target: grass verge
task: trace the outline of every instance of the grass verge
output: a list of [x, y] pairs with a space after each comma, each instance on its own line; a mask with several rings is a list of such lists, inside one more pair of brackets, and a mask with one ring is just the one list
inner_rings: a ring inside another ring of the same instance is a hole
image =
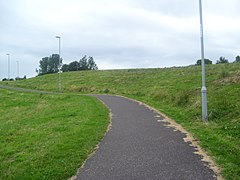
[[108, 111], [105, 106], [93, 97], [68, 95], [51, 95], [32, 93], [26, 93], [2, 89], [0, 89], [0, 140], [0, 179], [66, 179], [74, 175], [87, 157], [94, 149], [97, 144], [103, 137], [109, 123]]
[[[240, 98], [239, 94], [240, 90], [240, 63], [226, 64], [210, 65], [206, 66], [206, 78], [208, 92], [209, 120], [207, 124], [202, 123], [201, 118], [201, 67], [197, 66], [183, 67], [179, 68], [147, 69], [118, 70], [104, 71], [90, 71], [62, 73], [62, 78], [63, 88], [64, 92], [83, 93], [100, 93], [118, 94], [139, 100], [161, 111], [180, 124], [191, 133], [196, 139], [200, 141], [200, 145], [207, 151], [209, 155], [213, 157], [222, 170], [222, 174], [226, 179], [233, 180], [240, 179]], [[8, 82], [8, 85], [40, 90], [57, 91], [58, 86], [57, 82], [58, 78], [57, 74], [51, 74], [17, 82]]]

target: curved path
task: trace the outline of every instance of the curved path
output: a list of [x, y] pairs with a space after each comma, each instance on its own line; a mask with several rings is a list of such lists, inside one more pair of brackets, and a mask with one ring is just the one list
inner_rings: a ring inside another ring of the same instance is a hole
[[200, 156], [194, 153], [196, 150], [183, 140], [185, 136], [184, 134], [171, 128], [167, 128], [164, 125], [163, 118], [145, 106], [131, 100], [121, 97], [105, 95], [94, 95], [104, 102], [112, 111], [112, 126], [106, 135], [96, 151], [86, 162], [77, 175], [77, 179], [82, 180], [133, 180], [131, 179], [144, 180], [153, 179], [160, 180], [209, 180], [216, 179], [213, 171], [208, 168], [201, 160]]
[[[79, 180], [149, 180], [206, 180], [216, 179], [216, 176], [212, 170], [207, 167], [207, 164], [201, 161], [201, 157], [193, 152], [197, 151], [182, 139], [186, 137], [186, 135], [171, 128], [167, 128], [163, 117], [145, 106], [129, 99], [117, 96], [101, 95], [94, 95], [106, 104], [112, 112], [112, 126], [100, 144], [97, 150], [87, 161], [76, 177]], [[0, 85], [0, 88], [30, 92], [53, 94], [64, 94], [62, 93], [57, 93], [19, 88]]]

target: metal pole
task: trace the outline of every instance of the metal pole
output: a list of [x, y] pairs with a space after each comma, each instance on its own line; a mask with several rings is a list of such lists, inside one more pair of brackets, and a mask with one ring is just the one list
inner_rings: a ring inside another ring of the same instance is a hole
[[202, 61], [201, 59], [202, 69], [202, 87], [201, 91], [202, 95], [202, 120], [205, 122], [209, 121], [208, 120], [208, 108], [207, 95], [207, 91], [205, 77], [205, 69], [204, 46], [204, 41], [203, 30], [203, 26], [202, 9], [202, 2], [203, 1], [199, 0], [199, 4], [200, 20], [200, 26], [201, 42], [201, 57]]
[[10, 80], [10, 54], [9, 53], [5, 54], [8, 56], [8, 80]]
[[19, 78], [19, 61], [15, 61], [17, 62], [17, 78]]
[[61, 61], [61, 54], [60, 56], [61, 52], [61, 37], [59, 36], [57, 36], [55, 37], [59, 39], [59, 58], [58, 71], [58, 75], [59, 73], [58, 77], [59, 87], [58, 88], [60, 93], [61, 89], [61, 81], [60, 72], [61, 64], [60, 59]]

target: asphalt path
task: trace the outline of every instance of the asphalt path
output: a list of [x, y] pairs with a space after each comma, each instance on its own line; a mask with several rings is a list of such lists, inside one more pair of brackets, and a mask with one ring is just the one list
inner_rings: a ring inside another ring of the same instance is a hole
[[171, 128], [167, 128], [164, 124], [163, 117], [145, 106], [126, 98], [106, 95], [95, 95], [108, 106], [112, 113], [112, 125], [96, 151], [86, 162], [84, 166], [80, 170], [77, 176], [77, 180], [149, 180], [209, 180], [216, 179], [214, 172], [206, 166], [199, 155], [195, 154], [195, 149], [183, 140], [186, 135]]
[[[167, 128], [163, 117], [145, 106], [134, 101], [123, 97], [106, 95], [94, 95], [107, 105], [111, 111], [112, 115], [112, 122], [110, 130], [109, 130], [96, 151], [86, 162], [77, 175], [75, 179], [82, 180], [156, 180], [210, 180], [217, 179], [213, 171], [202, 160], [201, 162], [202, 157], [194, 152], [196, 152], [195, 148], [191, 146], [182, 139], [186, 137], [186, 135], [171, 128]], [[0, 85], [0, 88], [4, 88], [8, 89], [28, 92], [32, 92], [48, 94], [62, 94], [64, 93], [50, 92], [12, 87]]]

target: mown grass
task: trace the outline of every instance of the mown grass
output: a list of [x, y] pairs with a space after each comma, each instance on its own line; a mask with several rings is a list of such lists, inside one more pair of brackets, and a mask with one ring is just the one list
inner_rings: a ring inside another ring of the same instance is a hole
[[104, 105], [92, 97], [73, 95], [50, 95], [34, 93], [27, 93], [8, 90], [0, 89], [0, 168], [0, 179], [57, 179], [67, 179], [75, 174], [89, 154], [93, 151], [96, 145], [103, 137], [109, 122], [108, 111]]
[[[195, 138], [199, 140], [202, 147], [212, 156], [221, 168], [224, 177], [231, 180], [240, 179], [240, 62], [233, 64], [228, 64], [210, 65], [206, 67], [206, 75], [208, 92], [209, 110], [209, 122], [206, 124], [202, 123], [201, 118], [201, 67], [197, 66], [156, 69], [141, 69], [121, 70], [99, 71], [70, 72], [62, 74], [63, 91], [77, 93], [101, 93], [118, 94], [140, 100], [156, 108], [172, 118], [193, 134]], [[29, 79], [25, 81], [8, 83], [7, 85], [53, 91], [57, 91], [58, 86], [57, 81], [57, 74], [52, 74]]]

